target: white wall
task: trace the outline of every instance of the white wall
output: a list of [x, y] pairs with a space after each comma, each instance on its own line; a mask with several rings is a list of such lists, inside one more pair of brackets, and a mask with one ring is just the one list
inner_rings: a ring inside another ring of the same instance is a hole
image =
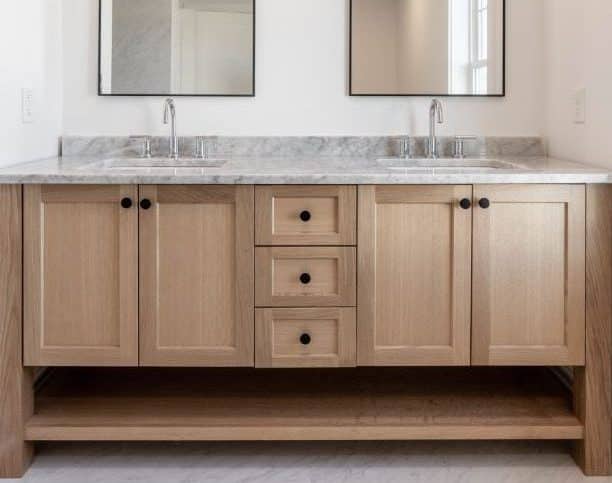
[[[0, 103], [2, 110], [0, 117], [0, 166], [56, 155], [58, 151], [58, 137], [61, 133], [62, 89], [61, 83], [62, 69], [61, 57], [62, 53], [61, 32], [62, 24], [61, 0], [20, 0], [3, 2], [0, 18]], [[35, 118], [33, 124], [23, 124], [21, 110], [21, 91], [23, 87], [34, 88], [34, 106]]]
[[[547, 123], [546, 130], [551, 155], [561, 158], [598, 164], [612, 168], [612, 63], [610, 50], [612, 46], [612, 0], [546, 0], [546, 52], [547, 56], [546, 69], [547, 94], [546, 99]], [[587, 89], [586, 124], [575, 124], [573, 97], [577, 89]]]
[[[428, 99], [368, 98], [351, 98], [346, 95], [348, 62], [347, 56], [348, 0], [257, 0], [257, 98], [235, 99], [177, 99], [179, 134], [242, 135], [379, 135], [408, 133], [421, 136], [427, 132]], [[543, 25], [544, 0], [508, 0], [508, 96], [504, 99], [452, 99], [447, 101], [447, 124], [441, 128], [441, 134], [526, 135], [542, 135], [544, 122], [542, 111], [543, 85]], [[64, 0], [64, 135], [92, 135], [165, 134], [168, 129], [161, 124], [162, 98], [97, 98], [97, 0]]]

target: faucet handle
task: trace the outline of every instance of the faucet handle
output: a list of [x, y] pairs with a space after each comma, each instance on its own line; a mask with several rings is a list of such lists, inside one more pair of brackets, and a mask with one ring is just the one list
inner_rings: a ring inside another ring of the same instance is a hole
[[197, 136], [195, 142], [195, 157], [199, 159], [206, 159], [208, 156], [208, 151], [206, 142], [204, 137], [202, 136]]
[[144, 158], [150, 158], [152, 157], [151, 142], [151, 136], [147, 135], [140, 135], [136, 136], [130, 136], [129, 139], [134, 139], [141, 140], [143, 141], [142, 148], [141, 157]]
[[406, 137], [401, 139], [400, 138], [399, 147], [399, 154], [400, 158], [407, 159], [412, 158], [412, 149], [410, 137]]
[[455, 140], [454, 157], [456, 159], [461, 159], [465, 158], [464, 149], [464, 145], [466, 141], [476, 140], [478, 138], [475, 136], [455, 136]]

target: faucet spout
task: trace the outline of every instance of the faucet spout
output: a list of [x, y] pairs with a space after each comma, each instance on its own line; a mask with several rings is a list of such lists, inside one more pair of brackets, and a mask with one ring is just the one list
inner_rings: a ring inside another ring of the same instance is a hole
[[439, 151], [436, 133], [436, 124], [444, 124], [444, 113], [442, 103], [437, 99], [433, 99], [430, 106], [429, 117], [429, 126], [430, 130], [429, 133], [428, 154], [429, 158], [434, 159], [439, 158]]
[[176, 127], [176, 109], [174, 101], [171, 97], [165, 100], [164, 108], [164, 112], [163, 121], [166, 126], [171, 121], [171, 133], [169, 143], [169, 158], [174, 159], [179, 159], [179, 146]]

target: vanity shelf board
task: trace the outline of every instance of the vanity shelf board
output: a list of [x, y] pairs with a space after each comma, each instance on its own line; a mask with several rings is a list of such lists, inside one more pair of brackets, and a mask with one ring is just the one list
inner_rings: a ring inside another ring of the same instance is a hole
[[423, 369], [359, 368], [326, 370], [277, 370], [255, 371], [251, 369], [57, 369], [36, 397], [34, 414], [27, 424], [26, 437], [29, 441], [149, 441], [417, 440], [476, 440], [531, 439], [576, 440], [583, 438], [584, 428], [572, 410], [571, 395], [546, 368], [457, 368]]

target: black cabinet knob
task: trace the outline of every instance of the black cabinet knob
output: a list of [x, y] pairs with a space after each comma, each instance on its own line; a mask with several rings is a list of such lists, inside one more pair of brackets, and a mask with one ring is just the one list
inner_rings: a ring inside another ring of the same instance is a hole
[[481, 198], [479, 201], [479, 206], [484, 209], [488, 209], [490, 206], [490, 200], [486, 198]]
[[144, 210], [148, 210], [150, 209], [152, 205], [151, 201], [147, 199], [143, 199], [140, 203], [140, 207]]
[[304, 274], [301, 274], [300, 279], [301, 283], [305, 285], [309, 284], [311, 282], [311, 278], [310, 274], [306, 273], [302, 273]]
[[462, 199], [459, 204], [462, 209], [467, 210], [471, 208], [471, 202], [469, 199], [465, 198], [466, 199]]
[[306, 210], [300, 213], [300, 218], [303, 222], [307, 222], [311, 220], [312, 216], [310, 212]]
[[312, 340], [310, 335], [306, 333], [305, 333], [300, 336], [300, 343], [303, 345], [308, 345], [310, 344]]
[[126, 209], [128, 209], [132, 207], [133, 205], [132, 199], [128, 198], [123, 198], [121, 201], [121, 206]]

